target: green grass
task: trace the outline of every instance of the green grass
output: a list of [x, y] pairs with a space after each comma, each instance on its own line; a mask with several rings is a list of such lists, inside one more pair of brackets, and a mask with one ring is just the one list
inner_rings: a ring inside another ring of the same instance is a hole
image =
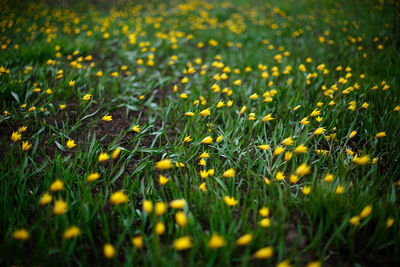
[[[87, 11], [78, 3], [71, 7], [8, 1], [1, 8], [0, 92], [1, 98], [0, 135], [2, 160], [0, 166], [0, 265], [144, 265], [165, 266], [202, 265], [211, 266], [240, 265], [276, 265], [283, 262], [295, 266], [342, 265], [361, 266], [394, 264], [398, 262], [400, 231], [399, 221], [400, 149], [400, 95], [399, 91], [400, 63], [392, 34], [393, 4], [382, 1], [272, 1], [264, 3], [253, 1], [211, 2], [201, 1], [160, 3], [155, 1], [100, 3]], [[174, 217], [180, 210], [168, 205], [176, 199], [184, 199], [185, 226], [180, 226]], [[167, 211], [161, 216], [142, 207], [145, 201], [167, 203]], [[177, 251], [173, 241], [185, 236], [191, 238], [191, 248]], [[312, 168], [295, 182], [289, 179], [303, 162]], [[124, 203], [117, 205], [110, 200], [112, 194], [121, 190], [128, 196]], [[57, 200], [64, 200], [68, 206], [64, 214], [54, 215], [53, 208]], [[117, 158], [99, 162], [100, 152], [111, 154], [118, 148], [122, 151]], [[78, 226], [80, 234], [70, 239], [62, 238], [70, 226]], [[260, 260], [255, 252], [264, 247], [273, 247], [273, 253]], [[163, 159], [171, 159], [172, 168], [160, 171], [155, 164]], [[253, 236], [251, 242], [243, 246], [236, 245], [237, 238], [249, 233]], [[212, 248], [209, 242], [214, 233], [224, 239], [219, 248]], [[306, 153], [294, 153], [289, 161], [284, 153], [293, 152], [301, 143], [308, 147]], [[107, 258], [102, 249], [107, 242], [115, 248], [115, 255]], [[47, 191], [53, 198], [47, 205], [41, 205], [39, 201]], [[51, 191], [51, 186], [59, 178], [63, 183], [63, 190]], [[161, 235], [154, 233], [157, 222], [165, 224], [165, 232]], [[230, 208], [224, 200], [226, 196], [233, 197], [238, 203]], [[23, 228], [30, 234], [16, 239], [15, 231]], [[101, 176], [98, 180], [88, 183], [87, 176], [96, 172]], [[357, 164], [357, 158], [368, 155], [371, 159], [365, 164]], [[132, 244], [132, 238], [143, 237], [143, 247]], [[231, 168], [236, 172], [233, 178], [224, 178], [224, 172]], [[209, 153], [204, 166], [200, 165], [200, 154]], [[160, 174], [170, 179], [166, 184], [159, 184]], [[293, 137], [293, 145], [283, 145], [282, 140]], [[323, 181], [326, 174], [334, 174], [333, 182]], [[20, 133], [21, 140], [11, 141], [13, 132]], [[265, 218], [258, 211], [264, 207], [270, 208]], [[200, 143], [207, 136], [214, 138], [211, 144]], [[22, 140], [32, 145], [26, 152], [22, 148]], [[285, 147], [281, 155], [273, 155], [278, 146]], [[326, 129], [320, 136], [313, 133], [318, 127]], [[75, 140], [76, 146], [68, 149], [67, 140]], [[271, 225], [264, 228], [260, 222], [268, 218]], [[208, 117], [199, 114], [208, 107], [211, 113]], [[320, 118], [310, 115], [316, 108], [320, 111]], [[274, 120], [263, 122], [266, 114], [271, 114]], [[276, 178], [279, 171], [286, 177], [279, 182]], [[111, 121], [101, 120], [108, 113], [113, 117]], [[199, 171], [208, 171], [210, 175], [204, 179]], [[310, 122], [307, 126], [300, 123], [306, 116]], [[260, 150], [259, 145], [269, 145], [269, 150]], [[336, 193], [339, 185], [344, 189], [342, 194]], [[307, 68], [304, 72], [298, 68], [302, 64]], [[83, 99], [86, 94], [91, 94], [90, 100]], [[385, 131], [386, 137], [375, 137]], [[139, 132], [131, 131], [138, 124]], [[221, 100], [226, 105], [217, 108]]]

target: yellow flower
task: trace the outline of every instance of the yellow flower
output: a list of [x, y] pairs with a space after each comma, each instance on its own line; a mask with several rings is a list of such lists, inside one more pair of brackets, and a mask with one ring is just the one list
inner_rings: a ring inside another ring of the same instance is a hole
[[125, 195], [123, 191], [118, 191], [114, 193], [110, 196], [110, 202], [115, 205], [119, 205], [124, 203], [128, 201], [128, 198], [126, 194]]
[[289, 182], [293, 184], [298, 182], [299, 178], [299, 176], [294, 174], [290, 175], [290, 177]]
[[253, 100], [258, 98], [258, 94], [257, 93], [255, 93], [253, 94], [249, 97], [252, 101]]
[[198, 157], [203, 158], [208, 158], [209, 156], [208, 152], [206, 151], [204, 152]]
[[223, 101], [219, 101], [216, 106], [218, 108], [220, 108], [224, 106], [225, 105]]
[[112, 116], [107, 114], [110, 114], [108, 113], [102, 117], [102, 120], [105, 121], [112, 121]]
[[88, 175], [87, 180], [89, 182], [91, 182], [95, 181], [100, 178], [100, 175], [97, 173], [92, 173]]
[[195, 115], [195, 113], [191, 112], [187, 112], [183, 114], [186, 116], [189, 116], [190, 117]]
[[66, 145], [68, 149], [69, 148], [70, 149], [76, 146], [75, 142], [73, 141], [75, 140], [70, 140], [72, 139], [68, 140]]
[[155, 227], [155, 231], [158, 235], [162, 235], [165, 231], [165, 227], [164, 223], [160, 222], [158, 222]]
[[65, 201], [61, 200], [57, 200], [54, 205], [53, 209], [53, 213], [56, 215], [64, 214], [66, 211], [68, 207], [67, 203]]
[[275, 267], [291, 267], [292, 265], [291, 266], [288, 260], [286, 260], [281, 262]]
[[393, 224], [395, 220], [393, 219], [395, 218], [389, 217], [386, 222], [386, 227], [388, 228], [392, 227]]
[[88, 101], [91, 99], [92, 94], [86, 94], [83, 98], [83, 100]]
[[216, 143], [220, 142], [223, 138], [222, 134], [221, 136], [218, 136], [217, 140], [216, 138]]
[[252, 234], [248, 233], [250, 234], [246, 234], [242, 236], [237, 239], [236, 244], [239, 246], [243, 246], [248, 244], [252, 241], [253, 237]]
[[237, 205], [238, 201], [233, 197], [225, 196], [224, 200], [227, 206], [228, 205], [230, 207]]
[[234, 85], [239, 86], [243, 83], [241, 81], [239, 78], [237, 81], [236, 79], [233, 83]]
[[150, 214], [153, 210], [153, 204], [151, 200], [145, 200], [142, 205], [143, 206], [143, 210], [148, 214]]
[[263, 117], [262, 121], [265, 122], [267, 122], [275, 119], [276, 118], [272, 118], [272, 113], [268, 114], [267, 115]]
[[361, 218], [359, 219], [364, 219], [368, 217], [371, 214], [372, 210], [372, 205], [367, 205], [361, 212], [359, 216]]
[[162, 185], [166, 184], [169, 180], [170, 179], [162, 175], [159, 176], [159, 181], [160, 185]]
[[21, 134], [20, 134], [17, 132], [13, 132], [11, 136], [11, 140], [12, 142], [16, 142], [20, 140], [21, 140]]
[[306, 267], [321, 267], [321, 263], [319, 261], [315, 261], [313, 262], [309, 262]]
[[257, 259], [267, 259], [272, 257], [274, 253], [274, 251], [272, 247], [266, 247], [259, 249], [254, 253], [253, 257]]
[[381, 138], [386, 136], [386, 132], [380, 132], [377, 134], [376, 135], [377, 138]]
[[321, 112], [317, 109], [315, 109], [310, 115], [311, 117], [312, 115], [312, 117], [321, 115]]
[[308, 117], [303, 118], [300, 122], [300, 124], [305, 125], [311, 124], [310, 123], [310, 121], [308, 121]]
[[285, 179], [285, 175], [282, 173], [284, 172], [278, 171], [276, 175], [276, 180], [279, 181], [284, 180]]
[[192, 247], [192, 242], [190, 237], [186, 236], [176, 239], [173, 243], [173, 247], [174, 245], [175, 250], [184, 250], [188, 249]]
[[284, 157], [285, 161], [288, 161], [286, 162], [290, 161], [293, 155], [293, 153], [289, 151], [287, 151], [286, 153], [285, 151]]
[[334, 179], [334, 178], [333, 174], [328, 174], [324, 177], [324, 181], [328, 183], [332, 182]]
[[274, 155], [277, 156], [281, 154], [284, 150], [284, 148], [280, 146], [278, 146], [274, 151]]
[[143, 238], [142, 236], [138, 236], [133, 238], [132, 239], [131, 241], [133, 245], [138, 249], [142, 248], [143, 246]]
[[53, 90], [49, 88], [46, 90], [46, 94], [47, 94], [49, 95], [53, 93]]
[[245, 106], [243, 106], [240, 112], [240, 114], [242, 114], [246, 111], [247, 107]]
[[70, 82], [69, 80], [69, 86], [72, 87], [74, 86], [75, 82], [75, 80], [71, 80]]
[[293, 140], [292, 137], [287, 137], [289, 138], [285, 138], [282, 142], [283, 145], [288, 146], [292, 145], [293, 144]]
[[101, 152], [98, 158], [99, 163], [100, 162], [103, 162], [109, 159], [109, 155], [107, 153]]
[[354, 130], [350, 133], [349, 138], [349, 139], [353, 138], [357, 133], [358, 132]]
[[171, 201], [169, 204], [171, 208], [176, 209], [183, 209], [186, 204], [186, 203], [185, 199], [178, 199]]
[[158, 162], [157, 162], [155, 167], [160, 170], [164, 170], [172, 168], [172, 163], [170, 159], [166, 159], [162, 160]]
[[181, 93], [179, 97], [183, 99], [187, 99], [188, 97], [189, 96], [185, 93], [182, 93], [182, 95]]
[[353, 162], [359, 165], [364, 165], [370, 162], [370, 158], [369, 155], [364, 155], [366, 156], [358, 157], [356, 154], [353, 159]]
[[226, 178], [232, 178], [234, 177], [236, 173], [234, 169], [232, 168], [231, 168], [227, 170], [223, 173], [223, 177]]
[[311, 187], [309, 186], [304, 186], [302, 190], [303, 194], [305, 195], [309, 195], [311, 191]]
[[112, 160], [116, 159], [119, 155], [121, 151], [121, 149], [119, 148], [117, 148], [113, 151], [112, 156]]
[[203, 110], [199, 113], [199, 114], [204, 117], [207, 116], [208, 116], [212, 113], [210, 113], [210, 109], [208, 108]]
[[184, 84], [188, 82], [190, 80], [185, 76], [181, 81], [182, 84]]
[[52, 198], [52, 196], [48, 193], [46, 192], [41, 198], [39, 202], [42, 206], [46, 205], [51, 202]]
[[60, 110], [62, 110], [66, 108], [68, 106], [64, 104], [60, 104], [59, 106]]
[[351, 218], [350, 218], [349, 222], [353, 225], [355, 226], [359, 226], [360, 224], [360, 218], [359, 216], [355, 216]]
[[207, 192], [207, 187], [206, 182], [204, 182], [200, 184], [199, 189], [204, 192]]
[[213, 234], [208, 243], [208, 246], [213, 249], [219, 248], [225, 246], [225, 242], [224, 238], [219, 235], [216, 233], [214, 234]]
[[32, 145], [27, 141], [23, 141], [22, 144], [22, 151], [26, 151], [30, 149]]
[[132, 128], [132, 131], [139, 133], [140, 133], [140, 128], [139, 127], [140, 125], [139, 124], [135, 126]]
[[108, 259], [110, 259], [114, 257], [115, 255], [115, 250], [113, 246], [110, 244], [108, 243], [104, 245], [103, 250], [104, 256]]
[[184, 212], [180, 211], [175, 214], [175, 220], [178, 225], [183, 228], [184, 227], [186, 226], [187, 222], [187, 218]]
[[294, 151], [296, 153], [305, 153], [307, 151], [307, 147], [303, 144], [302, 144], [298, 146], [297, 146]]
[[261, 227], [266, 228], [270, 227], [271, 223], [271, 220], [269, 218], [265, 218], [263, 219], [259, 222], [259, 223]]
[[23, 126], [21, 127], [20, 127], [18, 131], [21, 133], [25, 132], [27, 130], [27, 126]]
[[64, 190], [64, 185], [62, 181], [58, 179], [52, 183], [50, 187], [50, 191], [54, 192]]
[[269, 146], [267, 145], [259, 145], [258, 148], [260, 148], [262, 150], [268, 150], [269, 148]]
[[344, 193], [344, 187], [343, 186], [339, 184], [336, 189], [335, 193], [339, 195]]
[[184, 141], [185, 142], [189, 142], [193, 140], [190, 138], [190, 134], [189, 136], [185, 136]]
[[22, 229], [15, 230], [12, 235], [12, 238], [16, 240], [22, 240], [20, 241], [27, 240], [29, 237], [29, 232], [24, 228], [20, 228]]
[[79, 235], [80, 235], [80, 229], [76, 226], [72, 226], [70, 227], [64, 231], [63, 238], [64, 239], [71, 239]]
[[162, 216], [165, 212], [167, 208], [167, 205], [163, 202], [157, 202], [155, 205], [155, 212], [157, 216]]
[[201, 142], [203, 144], [211, 144], [213, 142], [213, 138], [210, 136], [208, 136], [204, 138]]
[[326, 131], [326, 129], [322, 127], [317, 128], [314, 132], [314, 135], [320, 135]]
[[270, 212], [269, 208], [267, 207], [263, 207], [259, 210], [259, 214], [263, 217], [268, 217]]
[[311, 167], [306, 164], [307, 163], [302, 163], [301, 165], [296, 168], [295, 173], [296, 175], [300, 176], [309, 174], [310, 172]]

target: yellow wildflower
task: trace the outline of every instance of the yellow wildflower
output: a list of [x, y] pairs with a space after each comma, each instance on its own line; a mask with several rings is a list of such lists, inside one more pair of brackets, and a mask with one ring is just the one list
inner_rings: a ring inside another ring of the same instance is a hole
[[115, 205], [119, 205], [124, 203], [128, 201], [128, 196], [122, 191], [118, 191], [114, 193], [110, 196], [110, 202]]

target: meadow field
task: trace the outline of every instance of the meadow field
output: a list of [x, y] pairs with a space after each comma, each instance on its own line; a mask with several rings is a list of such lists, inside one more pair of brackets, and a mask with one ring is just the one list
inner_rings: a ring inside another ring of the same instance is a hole
[[0, 266], [192, 266], [393, 266], [400, 263], [400, 224], [398, 195], [400, 191], [400, 67], [399, 18], [395, 11], [395, 1], [352, 0], [222, 1], [193, 0], [185, 1], [6, 1], [0, 2]]

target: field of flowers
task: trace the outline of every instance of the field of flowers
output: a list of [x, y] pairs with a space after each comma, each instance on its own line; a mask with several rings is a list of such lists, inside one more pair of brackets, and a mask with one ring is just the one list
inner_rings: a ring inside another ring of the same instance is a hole
[[227, 1], [94, 1], [71, 3], [67, 1], [30, 2], [1, 1], [0, 6], [0, 93], [1, 97], [0, 134], [0, 265], [48, 265], [231, 266], [388, 266], [400, 262], [399, 194], [400, 190], [400, 56], [393, 34], [394, 1], [353, 0]]

